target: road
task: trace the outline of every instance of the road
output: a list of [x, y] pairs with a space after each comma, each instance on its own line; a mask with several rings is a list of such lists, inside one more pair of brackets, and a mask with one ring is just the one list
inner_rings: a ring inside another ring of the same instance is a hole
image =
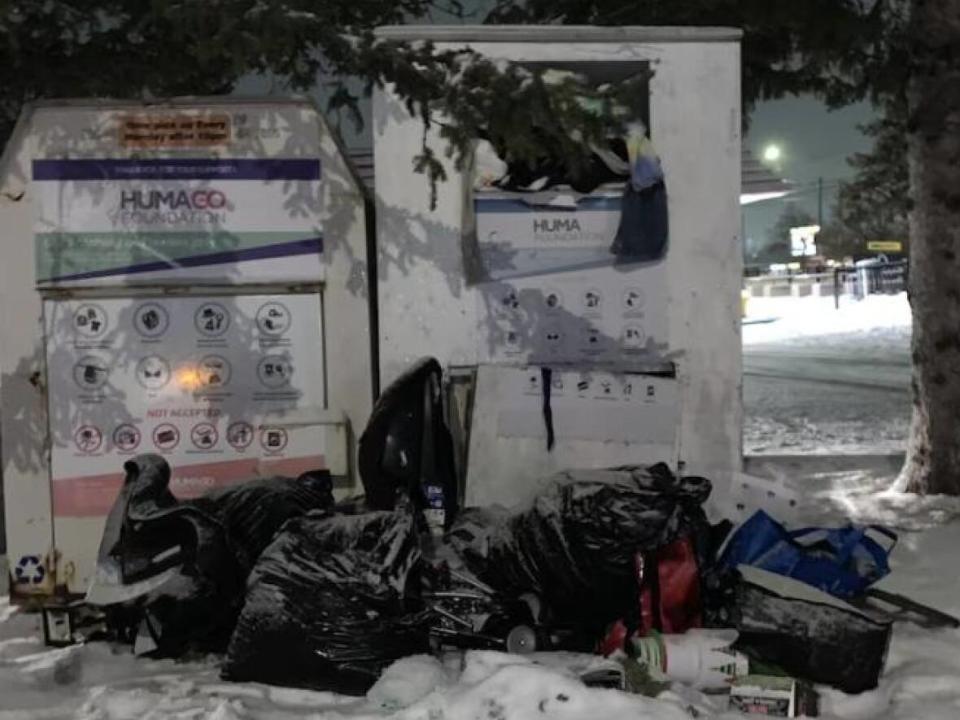
[[910, 364], [908, 350], [909, 330], [897, 329], [880, 337], [856, 333], [744, 346], [745, 451], [749, 454], [778, 453], [873, 453], [902, 452], [910, 416]]

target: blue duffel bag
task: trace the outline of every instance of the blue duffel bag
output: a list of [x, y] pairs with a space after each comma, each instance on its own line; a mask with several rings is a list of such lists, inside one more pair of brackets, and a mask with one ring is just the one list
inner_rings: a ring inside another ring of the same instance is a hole
[[890, 572], [888, 557], [897, 541], [897, 535], [888, 529], [878, 526], [848, 526], [837, 528], [821, 528], [811, 527], [790, 531], [760, 509], [734, 531], [721, 552], [719, 561], [720, 567], [732, 569], [740, 565], [749, 565], [799, 580], [837, 597], [848, 598], [863, 594], [867, 588]]

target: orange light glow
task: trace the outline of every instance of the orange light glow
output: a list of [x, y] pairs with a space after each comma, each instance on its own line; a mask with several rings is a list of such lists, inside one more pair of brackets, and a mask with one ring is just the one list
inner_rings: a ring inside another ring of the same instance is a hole
[[183, 390], [193, 391], [199, 389], [202, 384], [200, 372], [195, 367], [182, 367], [177, 370], [174, 377], [176, 385]]

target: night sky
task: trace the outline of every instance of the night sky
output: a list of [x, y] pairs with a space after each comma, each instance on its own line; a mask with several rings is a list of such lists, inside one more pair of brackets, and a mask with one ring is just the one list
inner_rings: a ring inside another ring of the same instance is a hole
[[869, 150], [871, 143], [856, 127], [873, 119], [873, 108], [868, 104], [862, 103], [831, 111], [813, 97], [793, 97], [760, 104], [753, 115], [744, 142], [757, 159], [761, 159], [764, 147], [771, 143], [779, 144], [783, 152], [778, 174], [797, 185], [797, 193], [786, 198], [759, 203], [743, 208], [745, 238], [766, 245], [768, 232], [789, 200], [795, 202], [817, 218], [817, 177], [824, 177], [824, 215], [827, 220], [834, 201], [838, 181], [850, 177], [851, 171], [845, 160], [851, 153]]

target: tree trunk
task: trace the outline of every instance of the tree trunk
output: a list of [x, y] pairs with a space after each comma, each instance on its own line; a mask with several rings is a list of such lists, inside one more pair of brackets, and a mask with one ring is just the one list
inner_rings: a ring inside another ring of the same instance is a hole
[[913, 412], [907, 456], [898, 485], [912, 492], [960, 495], [960, 0], [911, 0], [910, 36], [911, 58], [911, 79], [909, 89], [908, 147], [912, 209], [910, 216], [910, 296], [913, 319], [912, 353], [913, 369]]

